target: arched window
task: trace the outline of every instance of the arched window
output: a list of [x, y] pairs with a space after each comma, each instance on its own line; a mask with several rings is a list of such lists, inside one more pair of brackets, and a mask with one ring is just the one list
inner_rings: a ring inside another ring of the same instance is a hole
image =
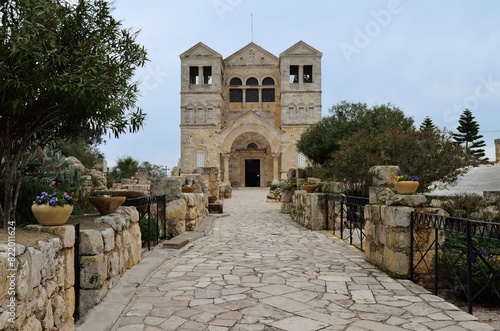
[[270, 77], [266, 77], [265, 79], [264, 77], [264, 81], [263, 79], [262, 85], [275, 85], [274, 80], [274, 79]]
[[258, 85], [258, 80], [256, 78], [252, 77], [251, 77], [247, 79], [246, 84], [247, 85], [255, 86]]
[[241, 86], [242, 84], [242, 80], [239, 78], [232, 78], [230, 82], [230, 86]]
[[247, 145], [247, 149], [258, 149], [258, 148], [257, 144], [253, 143], [250, 143]]
[[205, 153], [203, 151], [199, 151], [197, 152], [196, 161], [196, 166], [199, 167], [204, 167], [205, 163]]
[[[241, 89], [237, 89], [231, 88], [229, 91], [229, 96], [230, 102], [234, 103], [238, 103], [243, 101], [243, 92]], [[230, 80], [230, 86], [241, 86], [243, 81], [239, 78], [235, 77]]]
[[[262, 102], [275, 102], [275, 89], [273, 88], [266, 88], [262, 89]], [[262, 82], [262, 85], [267, 85], [267, 86], [271, 85], [275, 85], [274, 79], [270, 77], [266, 77]]]

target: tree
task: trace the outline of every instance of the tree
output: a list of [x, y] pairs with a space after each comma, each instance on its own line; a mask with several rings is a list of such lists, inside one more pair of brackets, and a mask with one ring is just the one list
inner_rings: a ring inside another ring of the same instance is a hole
[[0, 91], [0, 108], [2, 112], [0, 119], [0, 173], [5, 179], [4, 190], [5, 194], [0, 210], [4, 228], [8, 221], [15, 222], [12, 218], [16, 205], [19, 184], [22, 180], [25, 162], [35, 148], [48, 145], [59, 139], [71, 140], [89, 134], [96, 139], [106, 134], [118, 136], [127, 132], [137, 132], [143, 125], [145, 114], [136, 105], [138, 94], [138, 82], [132, 81], [136, 68], [143, 66], [147, 60], [146, 50], [135, 42], [137, 33], [122, 28], [120, 23], [111, 16], [109, 3], [104, 0], [80, 0], [72, 5], [69, 1], [53, 0], [3, 0], [0, 4]]
[[399, 128], [394, 128], [381, 132], [361, 130], [340, 142], [340, 149], [333, 155], [328, 167], [328, 172], [338, 180], [347, 184], [359, 186], [364, 195], [368, 195], [368, 188], [371, 183], [371, 176], [368, 171], [374, 165], [398, 165], [403, 174], [418, 175], [420, 184], [419, 191], [428, 191], [432, 183], [440, 181], [442, 187], [457, 180], [458, 176], [464, 173], [464, 149], [452, 142], [451, 133], [437, 129], [433, 131], [402, 130]]
[[60, 150], [65, 157], [73, 156], [79, 160], [87, 168], [92, 168], [95, 164], [98, 159], [104, 157], [103, 153], [96, 147], [98, 146], [88, 144], [82, 137], [78, 139], [69, 141], [67, 140], [58, 140], [55, 145], [55, 149]]
[[422, 131], [433, 131], [437, 129], [437, 128], [433, 123], [432, 119], [430, 119], [427, 115], [424, 120], [420, 126], [419, 130]]
[[123, 156], [116, 160], [117, 164], [108, 175], [108, 185], [116, 181], [118, 181], [124, 178], [130, 178], [134, 176], [138, 172], [139, 168], [139, 161], [135, 159], [130, 156]]
[[330, 108], [331, 115], [322, 119], [322, 120], [306, 130], [299, 140], [297, 146], [298, 150], [308, 157], [314, 164], [326, 164], [331, 158], [331, 154], [339, 150], [340, 146], [340, 141], [362, 130], [369, 132], [383, 132], [391, 128], [400, 128], [403, 132], [413, 128], [413, 119], [405, 116], [404, 112], [397, 107], [390, 104], [384, 105], [377, 105], [370, 108], [364, 103], [349, 103], [344, 101]]
[[480, 139], [484, 136], [479, 134], [479, 124], [474, 120], [475, 118], [472, 113], [469, 109], [465, 109], [460, 117], [459, 121], [459, 125], [457, 128], [458, 133], [454, 133], [453, 137], [456, 143], [461, 145], [465, 147], [466, 155], [467, 158], [472, 165], [478, 162], [487, 162], [489, 158], [485, 158], [485, 150], [481, 148], [486, 146], [485, 141]]

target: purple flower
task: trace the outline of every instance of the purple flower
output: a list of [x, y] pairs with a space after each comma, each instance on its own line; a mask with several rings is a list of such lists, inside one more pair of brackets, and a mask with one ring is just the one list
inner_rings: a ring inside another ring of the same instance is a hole
[[50, 205], [52, 206], [56, 206], [57, 200], [58, 199], [51, 199], [49, 202]]

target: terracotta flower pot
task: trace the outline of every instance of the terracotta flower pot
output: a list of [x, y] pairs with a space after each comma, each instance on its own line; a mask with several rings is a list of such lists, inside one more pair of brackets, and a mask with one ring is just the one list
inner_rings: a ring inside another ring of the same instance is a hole
[[418, 188], [420, 182], [416, 181], [399, 181], [394, 183], [396, 191], [400, 194], [405, 195], [407, 195], [414, 194]]
[[113, 213], [126, 199], [126, 197], [122, 196], [118, 196], [114, 197], [89, 197], [89, 201], [98, 211], [101, 215], [105, 215]]
[[73, 206], [71, 205], [58, 206], [42, 205], [33, 204], [31, 208], [34, 215], [37, 220], [41, 225], [48, 226], [53, 226], [62, 225], [66, 223], [73, 210]]
[[209, 196], [208, 198], [208, 202], [211, 204], [213, 204], [217, 199], [217, 197], [213, 196]]

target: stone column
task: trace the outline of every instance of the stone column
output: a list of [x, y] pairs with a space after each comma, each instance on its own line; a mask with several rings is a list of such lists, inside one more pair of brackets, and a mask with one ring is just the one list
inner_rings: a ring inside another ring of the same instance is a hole
[[199, 85], [203, 84], [204, 80], [203, 79], [203, 66], [198, 66], [198, 79], [199, 77], [198, 83]]
[[273, 161], [273, 177], [272, 184], [274, 184], [278, 183], [280, 179], [279, 176], [279, 159], [280, 153], [272, 153]]
[[223, 184], [230, 184], [229, 177], [229, 161], [230, 153], [224, 153], [222, 154], [223, 158]]
[[299, 70], [298, 74], [299, 76], [298, 83], [301, 84], [303, 83], [303, 65], [299, 65]]

